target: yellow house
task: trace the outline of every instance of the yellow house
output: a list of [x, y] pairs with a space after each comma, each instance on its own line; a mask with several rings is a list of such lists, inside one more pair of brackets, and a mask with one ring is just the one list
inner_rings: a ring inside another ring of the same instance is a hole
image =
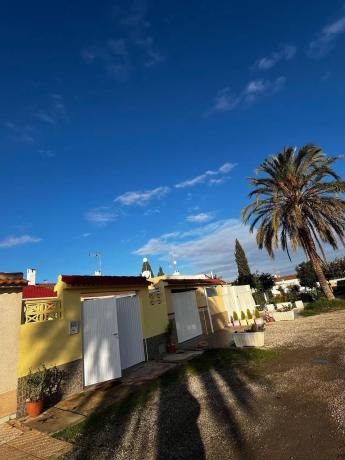
[[10, 418], [14, 417], [16, 413], [17, 383], [17, 369], [19, 334], [21, 320], [22, 290], [27, 285], [27, 281], [23, 279], [23, 273], [0, 273], [0, 339], [1, 361], [0, 384], [0, 423], [6, 421]]
[[204, 276], [197, 277], [193, 276], [172, 275], [168, 276], [156, 277], [151, 280], [153, 284], [148, 290], [158, 293], [165, 304], [169, 318], [173, 320], [176, 326], [177, 342], [180, 343], [203, 334], [207, 335], [224, 328], [229, 323], [229, 315], [223, 300], [222, 291], [222, 287], [225, 283], [221, 280], [217, 279], [211, 279]]
[[27, 298], [23, 301], [23, 319], [19, 332], [18, 373], [18, 414], [23, 415], [25, 398], [24, 389], [25, 379], [31, 369], [35, 370], [43, 364], [48, 368], [55, 366], [64, 371], [65, 377], [63, 394], [76, 392], [87, 386], [120, 377], [125, 369], [143, 361], [156, 358], [160, 352], [165, 351], [166, 337], [165, 333], [168, 322], [168, 317], [165, 304], [153, 301], [148, 289], [150, 282], [139, 276], [98, 276], [60, 275], [58, 281], [49, 297]]

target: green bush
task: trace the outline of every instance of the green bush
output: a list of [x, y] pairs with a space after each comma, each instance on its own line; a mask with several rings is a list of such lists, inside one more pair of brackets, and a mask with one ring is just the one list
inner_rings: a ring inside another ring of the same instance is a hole
[[310, 303], [305, 306], [305, 310], [301, 312], [301, 316], [309, 316], [321, 313], [325, 313], [327, 312], [345, 309], [345, 299], [326, 300], [326, 298], [322, 298]]
[[241, 320], [245, 320], [246, 318], [246, 317], [243, 311], [241, 311]]
[[237, 312], [235, 311], [233, 314], [233, 319], [234, 321], [238, 321], [239, 319]]
[[256, 319], [260, 318], [260, 313], [257, 307], [254, 312], [255, 318], [258, 318]]

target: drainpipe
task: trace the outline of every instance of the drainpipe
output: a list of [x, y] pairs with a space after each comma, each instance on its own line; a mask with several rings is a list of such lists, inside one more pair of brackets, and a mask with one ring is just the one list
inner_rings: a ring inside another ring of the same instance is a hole
[[210, 311], [208, 298], [206, 289], [204, 286], [204, 293], [206, 300], [208, 314], [210, 322], [211, 330], [213, 334], [214, 332], [214, 330], [211, 316]]

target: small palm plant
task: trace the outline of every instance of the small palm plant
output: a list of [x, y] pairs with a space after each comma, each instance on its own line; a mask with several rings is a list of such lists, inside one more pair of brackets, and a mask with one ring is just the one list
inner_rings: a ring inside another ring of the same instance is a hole
[[257, 244], [260, 249], [265, 248], [271, 257], [274, 257], [274, 250], [280, 246], [289, 255], [289, 244], [292, 250], [303, 249], [311, 263], [324, 293], [329, 300], [335, 299], [333, 293], [325, 277], [323, 269], [323, 260], [326, 261], [322, 243], [329, 243], [333, 249], [337, 249], [340, 242], [345, 246], [344, 238], [345, 234], [345, 203], [340, 194], [345, 192], [345, 183], [331, 167], [338, 157], [327, 157], [319, 147], [309, 144], [297, 149], [290, 147], [277, 154], [266, 159], [257, 170], [257, 177], [248, 179], [254, 187], [249, 196], [255, 199], [242, 211], [243, 223], [250, 223], [250, 229], [252, 233], [258, 225], [256, 236]]

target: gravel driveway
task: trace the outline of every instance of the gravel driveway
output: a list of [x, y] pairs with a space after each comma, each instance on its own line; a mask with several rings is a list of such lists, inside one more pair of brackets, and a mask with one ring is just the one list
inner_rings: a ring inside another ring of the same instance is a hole
[[101, 429], [80, 438], [70, 458], [77, 459], [124, 459], [128, 460], [169, 459], [310, 459], [345, 459], [345, 453], [345, 353], [345, 311], [305, 318], [301, 318], [293, 322], [283, 322], [269, 325], [266, 330], [266, 347], [279, 349], [278, 357], [260, 364], [218, 369], [183, 378], [172, 384], [157, 389], [143, 406], [114, 420], [105, 420]]

